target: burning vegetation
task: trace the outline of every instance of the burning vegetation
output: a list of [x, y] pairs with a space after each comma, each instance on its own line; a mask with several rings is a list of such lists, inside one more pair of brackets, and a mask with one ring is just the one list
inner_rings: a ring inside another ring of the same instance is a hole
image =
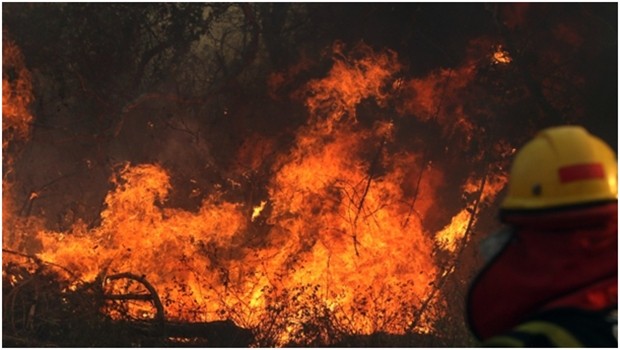
[[[507, 164], [522, 140], [548, 123], [617, 123], [614, 103], [592, 108], [599, 99], [575, 94], [583, 88], [606, 89], [605, 71], [589, 70], [570, 59], [544, 74], [549, 59], [560, 63], [564, 54], [583, 55], [593, 62], [608, 54], [605, 25], [605, 5], [544, 5], [534, 10], [560, 12], [543, 24], [525, 4], [465, 7], [485, 23], [448, 42], [438, 33], [422, 35], [426, 16], [466, 21], [448, 10], [457, 5], [167, 4], [4, 4], [3, 53], [3, 343], [15, 346], [413, 346], [464, 346], [472, 343], [464, 323], [461, 305], [467, 282], [478, 266], [473, 244], [492, 227], [495, 202], [507, 182]], [[354, 28], [337, 28], [325, 18], [351, 12], [372, 17], [371, 24], [409, 28], [401, 43]], [[445, 64], [432, 64], [432, 55], [414, 46], [428, 41]], [[523, 28], [538, 30], [547, 41], [544, 47]], [[599, 44], [585, 42], [596, 31], [600, 36]], [[402, 18], [404, 12], [420, 20], [416, 25]], [[577, 17], [583, 26], [565, 26]], [[100, 28], [102, 18], [115, 20]], [[46, 35], [56, 35], [58, 42], [49, 42]], [[23, 22], [25, 16], [42, 21]]]

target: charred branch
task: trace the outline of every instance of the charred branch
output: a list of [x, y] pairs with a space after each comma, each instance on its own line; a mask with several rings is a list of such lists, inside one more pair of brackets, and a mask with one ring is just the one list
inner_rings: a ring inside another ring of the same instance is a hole
[[358, 204], [357, 205], [355, 216], [353, 220], [353, 242], [356, 256], [359, 256], [358, 246], [357, 231], [357, 224], [363, 208], [366, 197], [368, 194], [369, 190], [377, 169], [385, 143], [385, 136], [381, 141], [378, 149], [370, 164], [368, 177], [366, 181], [364, 189], [362, 193]]
[[45, 261], [34, 255], [26, 254], [11, 250], [3, 248], [2, 251], [4, 253], [10, 254], [22, 257], [32, 261], [41, 267], [44, 265], [48, 265], [62, 270], [67, 273], [76, 280], [82, 282], [75, 273], [71, 271], [65, 267], [55, 263]]
[[254, 338], [253, 333], [249, 330], [240, 327], [230, 320], [219, 321], [196, 323], [189, 323], [167, 322], [166, 325], [167, 334], [172, 337], [185, 338], [191, 339], [194, 338], [202, 338], [206, 340], [207, 346], [214, 347], [248, 347], [252, 342]]
[[163, 334], [165, 330], [165, 317], [163, 305], [154, 287], [147, 281], [145, 277], [129, 273], [121, 273], [119, 274], [110, 275], [105, 277], [105, 281], [112, 281], [122, 279], [126, 279], [136, 281], [143, 285], [148, 290], [150, 294], [146, 295], [142, 294], [110, 295], [106, 296], [105, 299], [118, 300], [128, 300], [132, 299], [139, 300], [151, 300], [157, 310], [156, 319]]
[[103, 299], [110, 300], [124, 300], [122, 301], [131, 300], [137, 300], [152, 301], [154, 297], [150, 294], [119, 294], [117, 295], [104, 295]]
[[420, 189], [420, 184], [424, 173], [428, 165], [426, 162], [426, 156], [427, 152], [424, 152], [424, 156], [421, 163], [420, 171], [417, 178], [415, 190], [409, 208], [408, 212], [402, 225], [403, 229], [407, 227], [412, 214], [415, 212], [415, 206], [418, 196]]
[[51, 186], [59, 182], [76, 175], [77, 171], [72, 173], [64, 174], [42, 185], [38, 186], [34, 189], [29, 191], [28, 198], [20, 210], [20, 215], [25, 216], [29, 216], [31, 212], [34, 200], [41, 197], [41, 193]]
[[426, 298], [423, 301], [420, 307], [414, 313], [413, 321], [411, 323], [409, 327], [409, 331], [412, 331], [415, 327], [419, 325], [420, 320], [434, 300], [439, 292], [443, 290], [444, 285], [459, 264], [464, 251], [469, 241], [472, 228], [477, 219], [478, 209], [486, 183], [489, 169], [487, 171], [482, 178], [476, 197], [470, 211], [470, 216], [463, 236], [460, 240], [457, 251], [453, 256], [448, 264], [440, 271], [438, 281], [433, 283], [433, 288]]
[[[15, 346], [63, 346], [63, 344], [73, 344], [89, 334], [82, 334], [76, 338], [65, 338], [60, 334], [56, 334], [56, 326], [61, 327], [67, 335], [75, 328], [77, 333], [81, 327], [96, 328], [121, 338], [120, 341], [136, 341], [145, 346], [189, 345], [215, 347], [247, 347], [255, 340], [252, 331], [239, 327], [233, 322], [229, 320], [206, 322], [174, 322], [165, 320], [163, 306], [153, 285], [147, 281], [145, 277], [130, 273], [115, 274], [104, 277], [106, 282], [126, 280], [138, 283], [150, 293], [109, 294], [99, 289], [101, 284], [96, 282], [82, 283], [76, 288], [68, 289], [56, 281], [58, 277], [45, 268], [49, 266], [58, 267], [68, 272], [67, 268], [42, 261], [35, 256], [3, 249], [5, 253], [28, 259], [40, 267], [32, 272], [18, 266], [5, 266], [3, 270], [3, 287], [4, 291], [3, 306], [3, 344]], [[147, 301], [153, 303], [157, 310], [157, 316], [153, 320], [128, 318], [117, 320], [106, 319], [99, 308], [109, 301], [116, 302]], [[115, 344], [113, 338], [103, 344]], [[43, 332], [52, 332], [46, 336], [42, 336]], [[97, 341], [96, 336], [88, 341]], [[34, 333], [39, 335], [35, 338], [31, 338]]]

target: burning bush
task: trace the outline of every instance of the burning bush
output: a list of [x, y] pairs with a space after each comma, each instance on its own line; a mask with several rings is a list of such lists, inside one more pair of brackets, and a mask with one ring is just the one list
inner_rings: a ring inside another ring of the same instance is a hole
[[[477, 16], [496, 29], [437, 36], [458, 58], [441, 49], [441, 58], [426, 59], [439, 45], [427, 45], [419, 33], [425, 14], [469, 21], [442, 9], [410, 4], [391, 8], [380, 4], [354, 7], [358, 27], [372, 42], [350, 38], [353, 23], [323, 20], [347, 12], [349, 7], [296, 4], [151, 4], [142, 6], [45, 4], [28, 6], [10, 5], [4, 9], [10, 27], [33, 66], [31, 74], [16, 44], [3, 42], [3, 249], [4, 341], [14, 346], [328, 346], [449, 346], [470, 344], [459, 299], [477, 262], [469, 248], [481, 230], [490, 228], [495, 200], [506, 184], [506, 165], [520, 141], [544, 123], [582, 119], [585, 108], [569, 89], [555, 89], [561, 76], [587, 86], [586, 73], [567, 63], [550, 75], [539, 74], [547, 63], [527, 59], [528, 45], [520, 45], [519, 27], [530, 19], [526, 6], [505, 24], [498, 18], [512, 12], [494, 5], [476, 7]], [[593, 53], [578, 33], [560, 22], [577, 18], [571, 11], [562, 12], [542, 33], [563, 43], [537, 48], [556, 63], [571, 46]], [[360, 29], [359, 18], [411, 33], [400, 40]], [[421, 20], [392, 23], [405, 13]], [[572, 117], [558, 120], [558, 109]], [[341, 29], [327, 36], [320, 29]], [[61, 39], [46, 42], [47, 34]]]

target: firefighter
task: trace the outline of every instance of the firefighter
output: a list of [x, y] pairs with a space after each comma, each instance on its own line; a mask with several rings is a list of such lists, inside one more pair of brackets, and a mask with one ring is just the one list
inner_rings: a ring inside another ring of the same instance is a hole
[[617, 332], [617, 280], [618, 250], [617, 221], [618, 217], [617, 162], [615, 153], [608, 145], [579, 126], [558, 126], [542, 130], [516, 154], [510, 173], [507, 196], [500, 205], [499, 219], [505, 226], [481, 244], [481, 251], [486, 254], [488, 261], [472, 282], [467, 299], [467, 316], [471, 331], [486, 347], [618, 347]]

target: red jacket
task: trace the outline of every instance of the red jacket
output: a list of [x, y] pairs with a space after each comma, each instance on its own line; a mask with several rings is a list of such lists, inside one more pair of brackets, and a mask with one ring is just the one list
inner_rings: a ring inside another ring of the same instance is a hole
[[584, 310], [602, 310], [617, 305], [618, 245], [617, 223], [618, 215], [617, 202], [583, 208], [568, 209], [536, 214], [528, 213], [502, 213], [501, 220], [514, 227], [514, 235], [499, 254], [483, 268], [470, 287], [467, 304], [469, 323], [474, 334], [482, 340], [508, 332], [517, 325], [543, 311], [566, 307]]

